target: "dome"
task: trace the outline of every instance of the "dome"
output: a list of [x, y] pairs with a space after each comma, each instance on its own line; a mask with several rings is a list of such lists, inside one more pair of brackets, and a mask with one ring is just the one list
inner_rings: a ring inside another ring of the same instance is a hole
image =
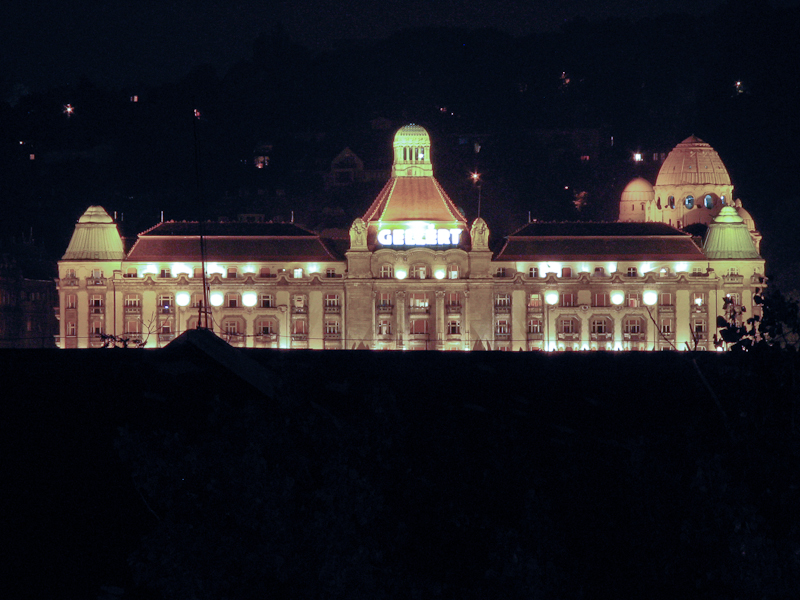
[[125, 258], [125, 254], [121, 238], [113, 220], [101, 206], [90, 206], [79, 219], [67, 249], [61, 260], [121, 260]]
[[731, 185], [730, 177], [724, 165], [717, 152], [707, 143], [694, 136], [690, 136], [679, 144], [670, 152], [659, 171], [655, 186], [688, 185]]
[[645, 179], [638, 176], [627, 184], [621, 195], [620, 202], [651, 202], [654, 198], [654, 189], [651, 183]]
[[394, 146], [420, 145], [425, 146], [430, 146], [430, 138], [428, 132], [421, 126], [412, 123], [402, 127], [396, 132], [394, 140]]
[[733, 206], [728, 205], [722, 208], [718, 215], [710, 225], [703, 247], [703, 251], [709, 259], [759, 259], [760, 257], [751, 237], [750, 232], [742, 217]]

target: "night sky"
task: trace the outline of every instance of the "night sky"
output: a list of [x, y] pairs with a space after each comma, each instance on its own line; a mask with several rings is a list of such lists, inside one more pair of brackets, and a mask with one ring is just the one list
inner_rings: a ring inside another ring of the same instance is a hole
[[[716, 9], [724, 2], [712, 0], [700, 3], [690, 0], [628, 2], [623, 0], [532, 0], [450, 0], [438, 3], [391, 0], [385, 2], [322, 0], [301, 0], [266, 2], [249, 0], [230, 3], [217, 0], [123, 0], [107, 4], [84, 0], [72, 2], [44, 1], [10, 2], [0, 11], [0, 35], [3, 50], [0, 54], [0, 89], [20, 84], [34, 90], [69, 83], [86, 74], [90, 80], [113, 86], [160, 82], [180, 77], [199, 64], [212, 64], [221, 72], [234, 63], [251, 55], [252, 43], [260, 31], [270, 29], [279, 21], [295, 41], [313, 50], [324, 49], [341, 41], [383, 38], [401, 30], [416, 27], [493, 27], [515, 36], [554, 30], [576, 16], [591, 20], [614, 18], [640, 19], [668, 13], [698, 14]], [[772, 6], [794, 5], [790, 0], [772, 0]]]

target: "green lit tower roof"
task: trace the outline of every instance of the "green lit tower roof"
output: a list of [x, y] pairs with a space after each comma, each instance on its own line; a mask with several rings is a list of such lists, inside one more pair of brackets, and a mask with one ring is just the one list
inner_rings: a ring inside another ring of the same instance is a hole
[[749, 229], [735, 207], [728, 205], [722, 208], [717, 216], [710, 225], [705, 240], [703, 250], [709, 259], [757, 259], [761, 258], [753, 242]]
[[120, 235], [113, 220], [101, 206], [90, 206], [80, 218], [77, 223], [68, 247], [61, 260], [121, 260], [125, 258], [125, 253]]

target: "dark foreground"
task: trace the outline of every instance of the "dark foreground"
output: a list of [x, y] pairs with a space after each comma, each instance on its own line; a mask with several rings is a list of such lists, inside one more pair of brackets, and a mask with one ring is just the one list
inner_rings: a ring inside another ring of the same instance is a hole
[[795, 598], [800, 585], [800, 427], [797, 423], [797, 354], [697, 355], [698, 372], [688, 354], [597, 354], [302, 352], [247, 351], [265, 370], [273, 391], [268, 398], [240, 377], [242, 367], [187, 347], [171, 350], [1, 351], [3, 414], [3, 581], [14, 582], [15, 597], [220, 598]]

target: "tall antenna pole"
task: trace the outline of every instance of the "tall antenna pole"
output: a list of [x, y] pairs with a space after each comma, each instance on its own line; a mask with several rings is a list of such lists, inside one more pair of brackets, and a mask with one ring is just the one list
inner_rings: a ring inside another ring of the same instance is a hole
[[195, 176], [197, 204], [199, 208], [199, 225], [202, 281], [203, 297], [200, 303], [198, 319], [198, 329], [209, 329], [208, 301], [209, 297], [209, 292], [206, 275], [206, 259], [204, 230], [205, 214], [206, 213], [204, 200], [200, 190], [199, 148], [199, 144], [196, 123], [199, 118], [200, 112], [195, 109], [192, 117], [195, 152]]

